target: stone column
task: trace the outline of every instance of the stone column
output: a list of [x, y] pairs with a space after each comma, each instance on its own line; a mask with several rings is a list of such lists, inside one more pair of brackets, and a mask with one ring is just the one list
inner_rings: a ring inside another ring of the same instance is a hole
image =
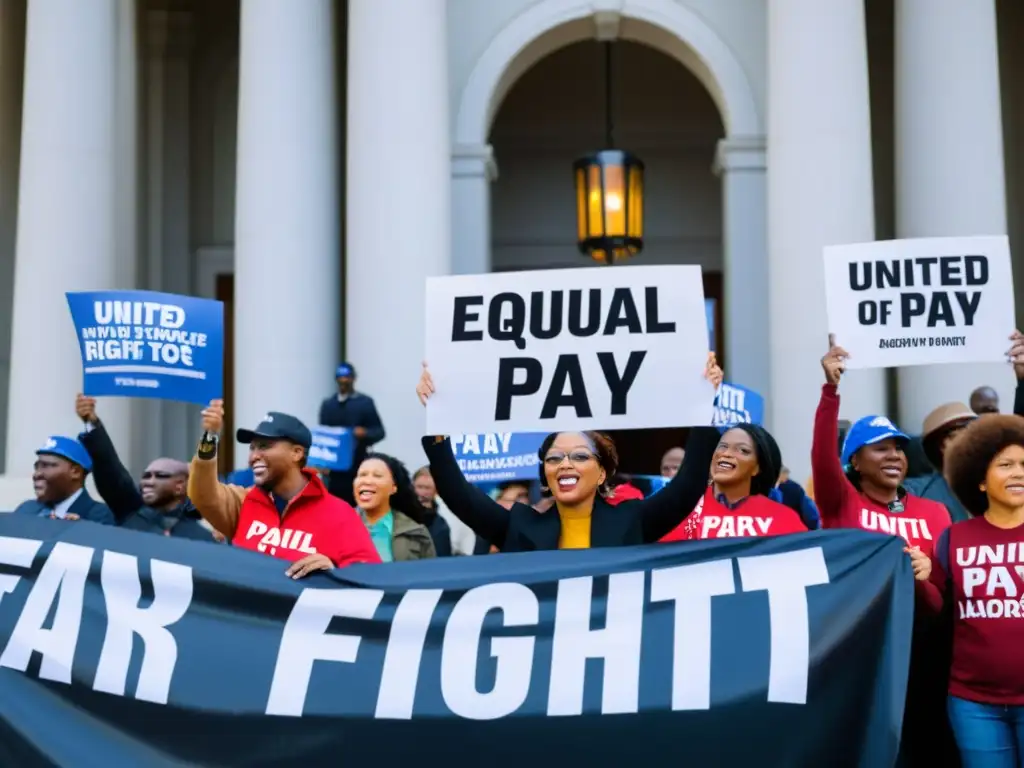
[[312, 426], [316, 424], [320, 399], [330, 390], [339, 344], [339, 274], [340, 256], [338, 131], [335, 51], [334, 0], [246, 0], [241, 5], [239, 109], [235, 235], [235, 392], [228, 398], [236, 426], [254, 426], [269, 409], [293, 414]]
[[491, 183], [497, 179], [497, 170], [491, 146], [469, 146], [461, 145], [455, 147], [452, 153], [452, 259], [451, 270], [453, 274], [482, 274], [491, 271]]
[[714, 170], [722, 181], [723, 207], [724, 325], [726, 359], [722, 362], [728, 380], [756, 390], [769, 400], [770, 384], [770, 331], [763, 319], [769, 317], [769, 280], [766, 218], [767, 212], [766, 153], [764, 137], [736, 137], [721, 140], [718, 144]]
[[[1007, 219], [995, 0], [897, 0], [895, 61], [896, 181], [897, 232], [900, 238], [1007, 234]], [[972, 389], [987, 384], [999, 390], [1002, 410], [1012, 412], [1015, 379], [1008, 364], [967, 364], [907, 367], [899, 371], [900, 426], [917, 433], [929, 411], [948, 401], [967, 402]], [[1001, 329], [1008, 337], [1013, 328]]]
[[[74, 413], [74, 395], [82, 388], [82, 369], [79, 349], [65, 298], [65, 291], [107, 289], [118, 285], [117, 140], [119, 135], [117, 98], [118, 0], [32, 0], [28, 5], [18, 218], [7, 433], [7, 474], [29, 474], [35, 450], [48, 433], [77, 434], [81, 426]], [[128, 400], [112, 398], [102, 404], [104, 418], [116, 445], [126, 445]]]
[[[828, 328], [825, 303], [822, 252], [826, 245], [870, 241], [875, 238], [865, 14], [863, 0], [769, 0], [769, 50], [768, 73], [769, 112], [768, 131], [768, 209], [771, 381], [770, 426], [781, 446], [786, 464], [800, 481], [808, 476], [813, 417], [824, 379], [819, 360], [827, 350]], [[850, 419], [886, 411], [883, 371], [854, 371], [845, 377], [842, 387], [842, 415]]]
[[[346, 355], [359, 371], [357, 386], [375, 399], [388, 436], [380, 447], [415, 466], [424, 460], [419, 442], [425, 427], [425, 414], [414, 393], [424, 349], [425, 278], [450, 272], [452, 163], [450, 139], [445, 0], [350, 0], [348, 28], [347, 238], [346, 259]], [[473, 241], [479, 251], [479, 231]]]

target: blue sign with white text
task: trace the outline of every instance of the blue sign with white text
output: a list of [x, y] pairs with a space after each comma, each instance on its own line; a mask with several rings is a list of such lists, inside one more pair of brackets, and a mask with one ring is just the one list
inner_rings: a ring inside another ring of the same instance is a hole
[[538, 479], [538, 451], [547, 433], [486, 433], [480, 434], [452, 435], [451, 440], [453, 453], [466, 479], [471, 482], [523, 480]]
[[338, 427], [316, 426], [311, 429], [312, 443], [309, 453], [308, 464], [313, 467], [317, 467], [334, 471], [345, 471], [351, 468], [354, 453], [355, 443], [352, 431], [344, 427]]
[[723, 382], [716, 396], [712, 425], [721, 427], [734, 425], [740, 423], [762, 424], [764, 413], [764, 401], [761, 395], [747, 388], [734, 384]]
[[83, 393], [93, 396], [141, 397], [204, 404], [223, 396], [223, 303], [213, 300], [147, 291], [92, 291], [66, 293], [81, 352], [84, 378]]

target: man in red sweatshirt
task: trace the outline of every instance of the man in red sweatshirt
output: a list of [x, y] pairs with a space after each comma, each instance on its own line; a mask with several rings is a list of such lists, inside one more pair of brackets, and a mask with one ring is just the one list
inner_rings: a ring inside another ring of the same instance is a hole
[[217, 478], [216, 455], [224, 413], [222, 401], [214, 400], [203, 413], [204, 434], [192, 463], [187, 495], [203, 517], [237, 547], [265, 553], [292, 562], [285, 574], [297, 580], [317, 570], [326, 570], [354, 563], [380, 563], [380, 558], [364, 524], [351, 506], [329, 493], [316, 472], [305, 466], [311, 442], [311, 433], [301, 420], [286, 414], [271, 411], [254, 430], [239, 429], [236, 436], [239, 442], [249, 444], [249, 464], [256, 484], [251, 489], [220, 483]]

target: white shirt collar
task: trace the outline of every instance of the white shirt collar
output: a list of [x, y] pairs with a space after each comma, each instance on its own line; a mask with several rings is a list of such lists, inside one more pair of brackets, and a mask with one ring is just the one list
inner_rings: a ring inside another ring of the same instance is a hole
[[68, 513], [70, 508], [84, 492], [84, 488], [81, 488], [66, 499], [55, 506], [51, 514], [58, 519], [64, 519]]

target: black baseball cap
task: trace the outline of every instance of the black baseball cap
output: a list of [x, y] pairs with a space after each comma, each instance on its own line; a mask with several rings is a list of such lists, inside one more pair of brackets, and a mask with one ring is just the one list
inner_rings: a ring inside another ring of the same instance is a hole
[[293, 416], [278, 412], [269, 412], [255, 429], [237, 429], [236, 436], [239, 443], [248, 444], [257, 439], [285, 440], [301, 446], [308, 452], [311, 446], [312, 438], [310, 431], [303, 422]]

